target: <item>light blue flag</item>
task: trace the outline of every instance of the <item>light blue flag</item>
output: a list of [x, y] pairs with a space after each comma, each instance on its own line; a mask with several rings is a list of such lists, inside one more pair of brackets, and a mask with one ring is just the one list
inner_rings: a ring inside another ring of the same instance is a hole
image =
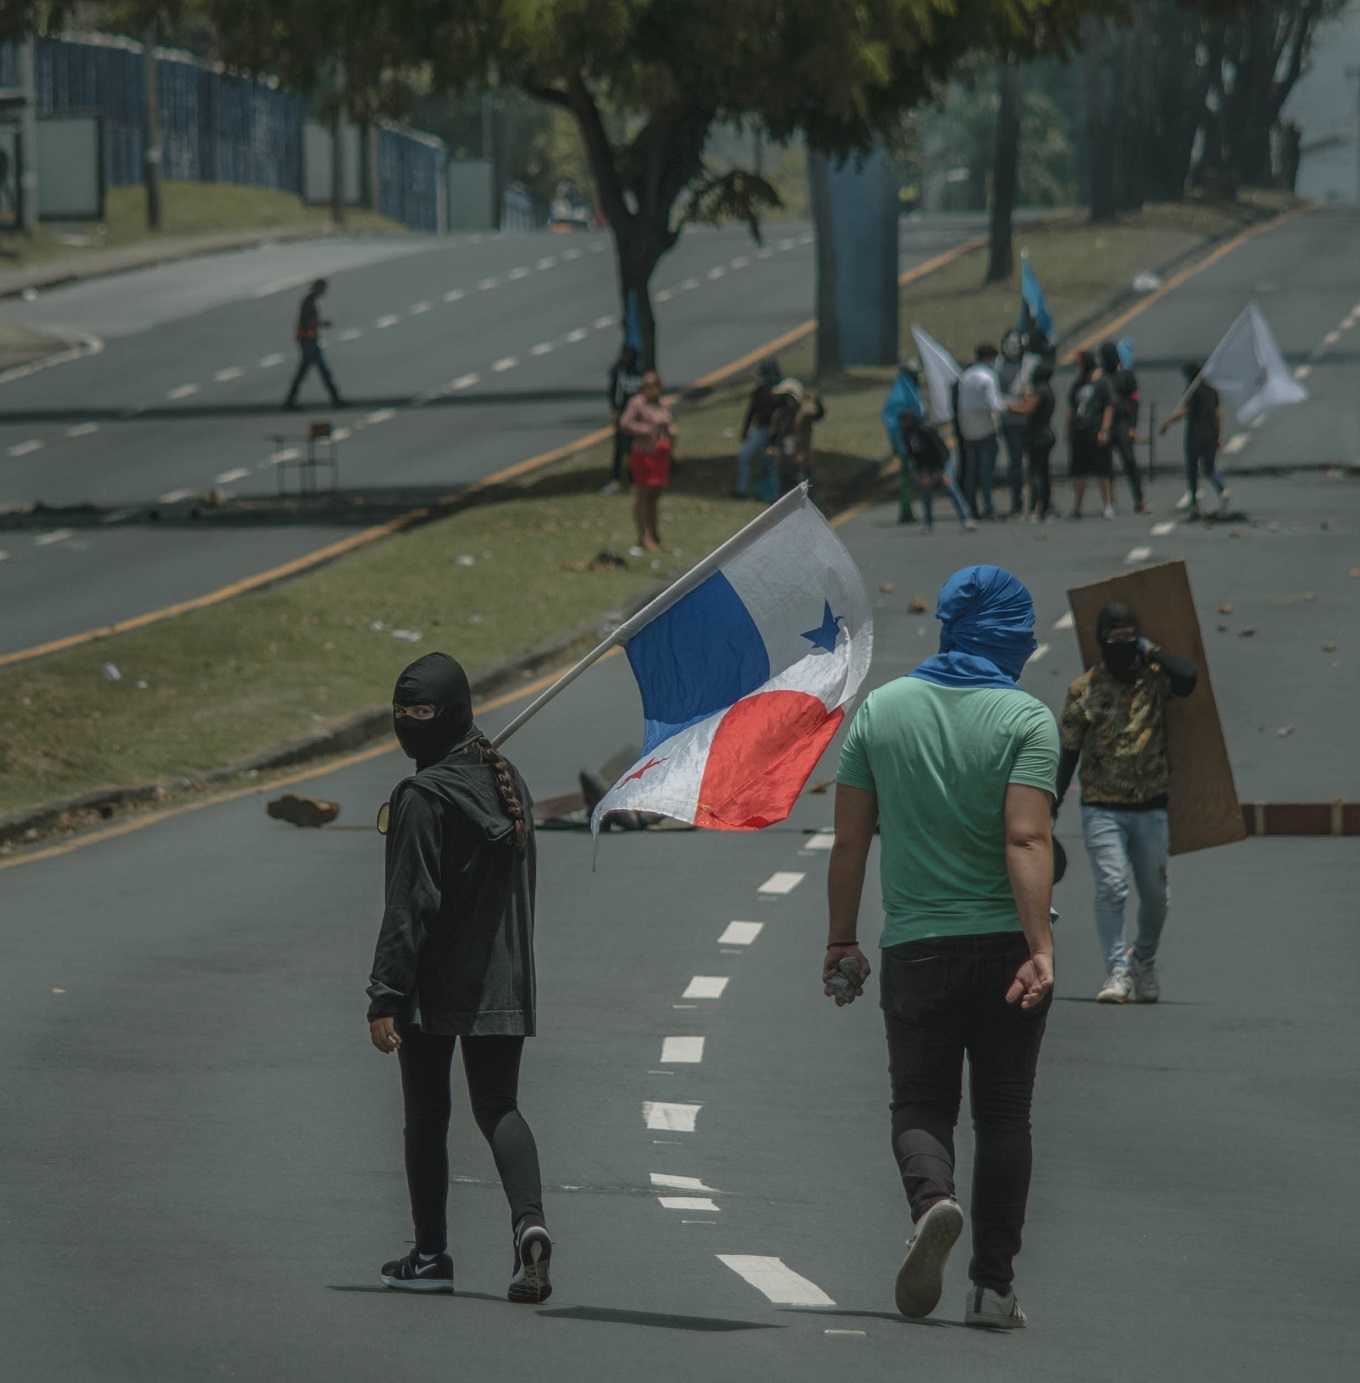
[[1020, 331], [1027, 333], [1032, 322], [1051, 343], [1054, 337], [1054, 321], [1047, 304], [1044, 292], [1026, 254], [1021, 257], [1021, 277], [1022, 309], [1020, 317]]
[[909, 375], [903, 370], [898, 373], [882, 408], [881, 419], [894, 454], [902, 455], [903, 449], [900, 428], [900, 420], [903, 412], [910, 411], [919, 417], [924, 416], [919, 391]]
[[1131, 370], [1135, 362], [1135, 350], [1132, 338], [1121, 338], [1117, 345], [1117, 350], [1121, 363], [1125, 369]]

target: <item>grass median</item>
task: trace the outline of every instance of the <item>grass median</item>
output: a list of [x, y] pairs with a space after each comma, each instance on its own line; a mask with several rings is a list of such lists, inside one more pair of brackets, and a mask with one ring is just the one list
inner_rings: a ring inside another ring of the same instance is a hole
[[[387, 540], [283, 586], [0, 671], [6, 733], [0, 748], [0, 813], [98, 790], [189, 776], [223, 766], [386, 700], [400, 667], [423, 651], [445, 648], [471, 668], [489, 665], [605, 615], [630, 594], [686, 568], [760, 512], [757, 503], [729, 500], [738, 425], [750, 380], [738, 379], [679, 411], [681, 469], [662, 505], [662, 531], [672, 550], [655, 558], [627, 557], [627, 568], [588, 568], [601, 550], [625, 555], [633, 539], [630, 499], [597, 494], [609, 471], [608, 447], [597, 446], [473, 508]], [[1116, 227], [1093, 227], [1073, 218], [1022, 233], [1061, 326], [1101, 308], [1141, 269], [1152, 269], [1245, 221], [1242, 209], [1177, 208], [1149, 211]], [[1015, 318], [1017, 290], [1008, 284], [981, 290], [982, 257], [975, 252], [905, 289], [902, 324], [917, 321], [963, 359], [977, 340], [994, 339]], [[822, 383], [828, 416], [817, 432], [816, 481], [822, 493], [834, 492], [887, 448], [877, 416], [892, 368], [851, 371]], [[785, 372], [811, 378], [814, 348], [808, 339], [781, 353]], [[118, 680], [105, 676], [105, 664], [117, 666]]]

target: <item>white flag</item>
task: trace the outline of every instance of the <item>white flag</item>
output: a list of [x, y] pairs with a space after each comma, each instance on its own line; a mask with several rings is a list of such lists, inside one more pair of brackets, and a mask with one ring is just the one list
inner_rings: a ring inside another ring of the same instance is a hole
[[1248, 305], [1211, 355], [1202, 372], [1202, 378], [1228, 398], [1236, 407], [1237, 421], [1244, 425], [1280, 406], [1306, 401], [1309, 396], [1306, 389], [1292, 377], [1260, 310], [1254, 303]]
[[911, 330], [919, 352], [927, 383], [931, 407], [931, 420], [938, 425], [952, 418], [950, 398], [951, 387], [961, 377], [961, 370], [948, 351], [917, 325], [913, 324]]

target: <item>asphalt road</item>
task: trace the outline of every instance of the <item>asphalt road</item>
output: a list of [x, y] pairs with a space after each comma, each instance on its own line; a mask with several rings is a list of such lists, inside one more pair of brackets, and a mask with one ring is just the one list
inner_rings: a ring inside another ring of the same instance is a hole
[[[93, 504], [107, 517], [160, 500], [171, 506], [213, 488], [244, 496], [276, 492], [278, 457], [295, 451], [309, 417], [329, 417], [340, 430], [341, 481], [346, 490], [409, 491], [413, 503], [573, 440], [608, 421], [603, 386], [619, 340], [617, 296], [609, 237], [592, 234], [376, 238], [278, 245], [216, 256], [64, 288], [4, 310], [22, 325], [96, 336], [104, 345], [98, 354], [0, 383], [0, 506]], [[309, 552], [368, 522], [359, 508], [351, 528], [324, 533], [312, 525], [270, 526], [267, 532], [154, 525], [71, 525], [59, 515], [24, 518], [22, 529], [0, 532], [0, 653], [14, 651], [191, 598]], [[761, 248], [742, 230], [690, 229], [656, 274], [655, 294], [663, 361], [671, 385], [684, 385], [769, 341], [812, 315], [814, 255], [808, 226], [773, 226]], [[304, 285], [319, 274], [330, 277], [328, 359], [349, 406], [341, 412], [319, 406], [325, 392], [315, 376], [304, 386], [303, 403], [318, 406], [298, 417], [278, 411], [294, 366], [291, 326]], [[979, 217], [903, 221], [901, 263], [905, 269], [978, 232]]]
[[[380, 905], [381, 848], [369, 822], [405, 763], [390, 752], [304, 784], [343, 803], [336, 827], [305, 833], [266, 818], [261, 794], [207, 807], [55, 857], [0, 869], [0, 913], [7, 926], [0, 1147], [0, 1328], [15, 1375], [98, 1382], [279, 1377], [335, 1383], [456, 1368], [466, 1378], [824, 1379], [829, 1373], [940, 1379], [1258, 1381], [1347, 1378], [1359, 1189], [1352, 1174], [1359, 1049], [1348, 984], [1360, 956], [1354, 921], [1354, 842], [1259, 840], [1174, 860], [1161, 1006], [1112, 1009], [1092, 1002], [1102, 969], [1090, 919], [1091, 883], [1070, 813], [1059, 820], [1072, 868], [1058, 891], [1059, 988], [1036, 1095], [1036, 1176], [1017, 1286], [1031, 1329], [1002, 1337], [961, 1329], [966, 1252], [955, 1253], [941, 1310], [925, 1325], [895, 1316], [891, 1285], [910, 1226], [889, 1149], [881, 1023], [872, 1001], [841, 1012], [820, 996], [824, 859], [811, 834], [830, 824], [830, 796], [805, 796], [788, 823], [756, 835], [697, 833], [605, 837], [595, 872], [586, 836], [541, 835], [540, 1037], [530, 1044], [521, 1099], [541, 1145], [558, 1291], [543, 1309], [507, 1306], [508, 1226], [489, 1157], [457, 1095], [451, 1216], [460, 1295], [423, 1301], [381, 1292], [375, 1272], [408, 1239], [395, 1067], [368, 1047], [362, 992]], [[921, 534], [874, 507], [840, 529], [876, 597], [875, 683], [900, 675], [934, 647], [935, 623], [906, 609], [968, 560], [1007, 564], [1033, 588], [1043, 644], [1023, 682], [1055, 708], [1080, 661], [1063, 617], [1066, 587], [1145, 560], [1187, 558], [1242, 797], [1354, 797], [1360, 525], [1350, 478], [1241, 474], [1233, 491], [1255, 522], [1152, 532], [1181, 488], [1173, 476], [1153, 486], [1154, 517]], [[624, 659], [610, 658], [509, 744], [538, 796], [567, 790], [641, 722]], [[1139, 343], [1195, 323], [1176, 294], [1141, 319]], [[1314, 409], [1293, 408], [1270, 422], [1288, 452], [1311, 445]], [[648, 1127], [647, 1105], [695, 1106], [693, 1129]], [[668, 1036], [704, 1037], [701, 1061], [677, 1062], [662, 1044]], [[1301, 313], [1271, 312], [1280, 336], [1311, 326]], [[761, 891], [778, 872], [800, 876], [781, 894]], [[863, 923], [872, 937], [878, 898], [870, 884]], [[960, 1129], [961, 1184], [966, 1185], [970, 1135]]]

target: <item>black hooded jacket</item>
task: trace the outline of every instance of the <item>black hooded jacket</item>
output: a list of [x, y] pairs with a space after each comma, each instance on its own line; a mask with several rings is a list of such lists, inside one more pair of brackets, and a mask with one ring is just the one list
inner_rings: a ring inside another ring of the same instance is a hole
[[[443, 757], [398, 783], [391, 796], [385, 860], [386, 903], [371, 974], [369, 1020], [392, 1016], [401, 1030], [417, 1023], [427, 1033], [463, 1036], [534, 1035], [536, 984], [532, 941], [537, 858], [532, 827], [523, 850], [514, 845], [514, 828], [501, 803], [494, 774], [475, 746], [481, 732], [473, 725]], [[531, 798], [519, 773], [511, 768], [527, 820], [531, 822]]]

